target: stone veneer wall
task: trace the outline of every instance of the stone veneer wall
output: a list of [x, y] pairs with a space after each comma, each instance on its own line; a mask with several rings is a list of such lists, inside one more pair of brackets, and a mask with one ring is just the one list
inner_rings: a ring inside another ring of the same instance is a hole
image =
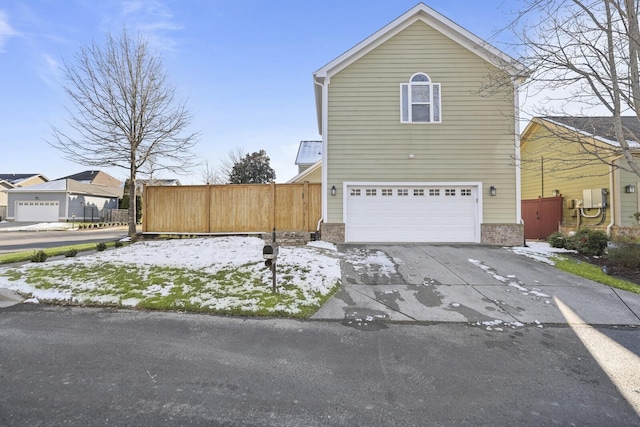
[[481, 243], [485, 244], [501, 246], [524, 246], [524, 224], [481, 224]]
[[332, 243], [345, 243], [345, 223], [321, 223], [321, 240]]

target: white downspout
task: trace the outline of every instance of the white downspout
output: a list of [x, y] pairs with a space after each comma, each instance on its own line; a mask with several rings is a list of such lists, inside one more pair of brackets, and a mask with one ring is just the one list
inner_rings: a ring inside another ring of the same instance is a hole
[[610, 212], [611, 220], [606, 230], [607, 235], [611, 238], [611, 230], [615, 223], [615, 211], [614, 206], [618, 201], [618, 197], [615, 198], [615, 204], [613, 200], [615, 194], [614, 187], [614, 170], [612, 165], [610, 165], [609, 181], [610, 195]]
[[322, 88], [322, 109], [321, 113], [322, 127], [321, 125], [323, 147], [322, 154], [322, 212], [321, 221], [324, 221], [328, 216], [328, 200], [327, 191], [328, 187], [327, 160], [328, 155], [327, 142], [327, 133], [328, 127], [327, 123], [328, 109], [328, 91], [329, 77], [325, 77], [324, 83], [319, 83], [314, 77], [314, 83]]
[[513, 80], [514, 96], [515, 118], [514, 131], [515, 129], [515, 174], [516, 196], [516, 223], [523, 223], [521, 208], [521, 170], [520, 147], [520, 120], [519, 87], [518, 78]]

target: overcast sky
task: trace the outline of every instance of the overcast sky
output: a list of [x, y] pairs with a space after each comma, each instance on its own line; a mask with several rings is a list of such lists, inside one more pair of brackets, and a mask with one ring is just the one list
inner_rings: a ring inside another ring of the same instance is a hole
[[[242, 148], [248, 152], [266, 149], [279, 182], [285, 182], [296, 174], [295, 158], [300, 140], [320, 139], [317, 128], [312, 73], [416, 5], [418, 0], [328, 0], [324, 2], [297, 0], [1, 0], [0, 6], [0, 173], [39, 173], [53, 179], [92, 168], [66, 161], [47, 143], [52, 125], [62, 127], [67, 116], [63, 106], [68, 102], [60, 87], [60, 66], [63, 60], [71, 61], [80, 48], [94, 41], [102, 42], [107, 31], [119, 32], [124, 25], [147, 36], [162, 55], [169, 78], [194, 115], [191, 129], [203, 134], [196, 149], [200, 161], [215, 165], [233, 149]], [[424, 3], [502, 50], [507, 48], [493, 35], [513, 18], [511, 13], [518, 3], [514, 0], [431, 0]], [[178, 177], [183, 184], [202, 184], [201, 169], [196, 169], [192, 174]], [[121, 180], [127, 176], [127, 170], [102, 168]]]

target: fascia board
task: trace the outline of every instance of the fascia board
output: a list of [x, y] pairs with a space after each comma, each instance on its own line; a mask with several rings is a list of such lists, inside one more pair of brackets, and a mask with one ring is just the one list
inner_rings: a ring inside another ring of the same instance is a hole
[[315, 80], [328, 77], [340, 71], [419, 20], [422, 21], [488, 62], [516, 77], [523, 77], [529, 74], [528, 70], [514, 59], [489, 44], [462, 27], [425, 5], [421, 3], [355, 46], [321, 68], [314, 73]]

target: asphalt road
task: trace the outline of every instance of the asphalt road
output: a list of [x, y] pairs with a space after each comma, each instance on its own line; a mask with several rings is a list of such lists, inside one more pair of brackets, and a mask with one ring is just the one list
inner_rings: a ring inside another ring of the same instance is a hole
[[54, 247], [86, 243], [93, 243], [113, 241], [127, 236], [128, 229], [125, 227], [80, 230], [58, 231], [0, 231], [0, 253], [7, 253], [23, 251], [44, 249]]
[[[508, 332], [488, 331], [465, 324], [386, 324], [376, 330], [359, 330], [337, 322], [228, 318], [203, 315], [21, 305], [0, 309], [0, 426], [44, 425], [92, 426], [97, 425], [318, 426], [533, 425], [640, 426], [638, 415], [622, 397], [569, 327], [538, 328], [526, 327]], [[611, 327], [598, 329], [639, 356], [640, 352], [640, 328]]]

